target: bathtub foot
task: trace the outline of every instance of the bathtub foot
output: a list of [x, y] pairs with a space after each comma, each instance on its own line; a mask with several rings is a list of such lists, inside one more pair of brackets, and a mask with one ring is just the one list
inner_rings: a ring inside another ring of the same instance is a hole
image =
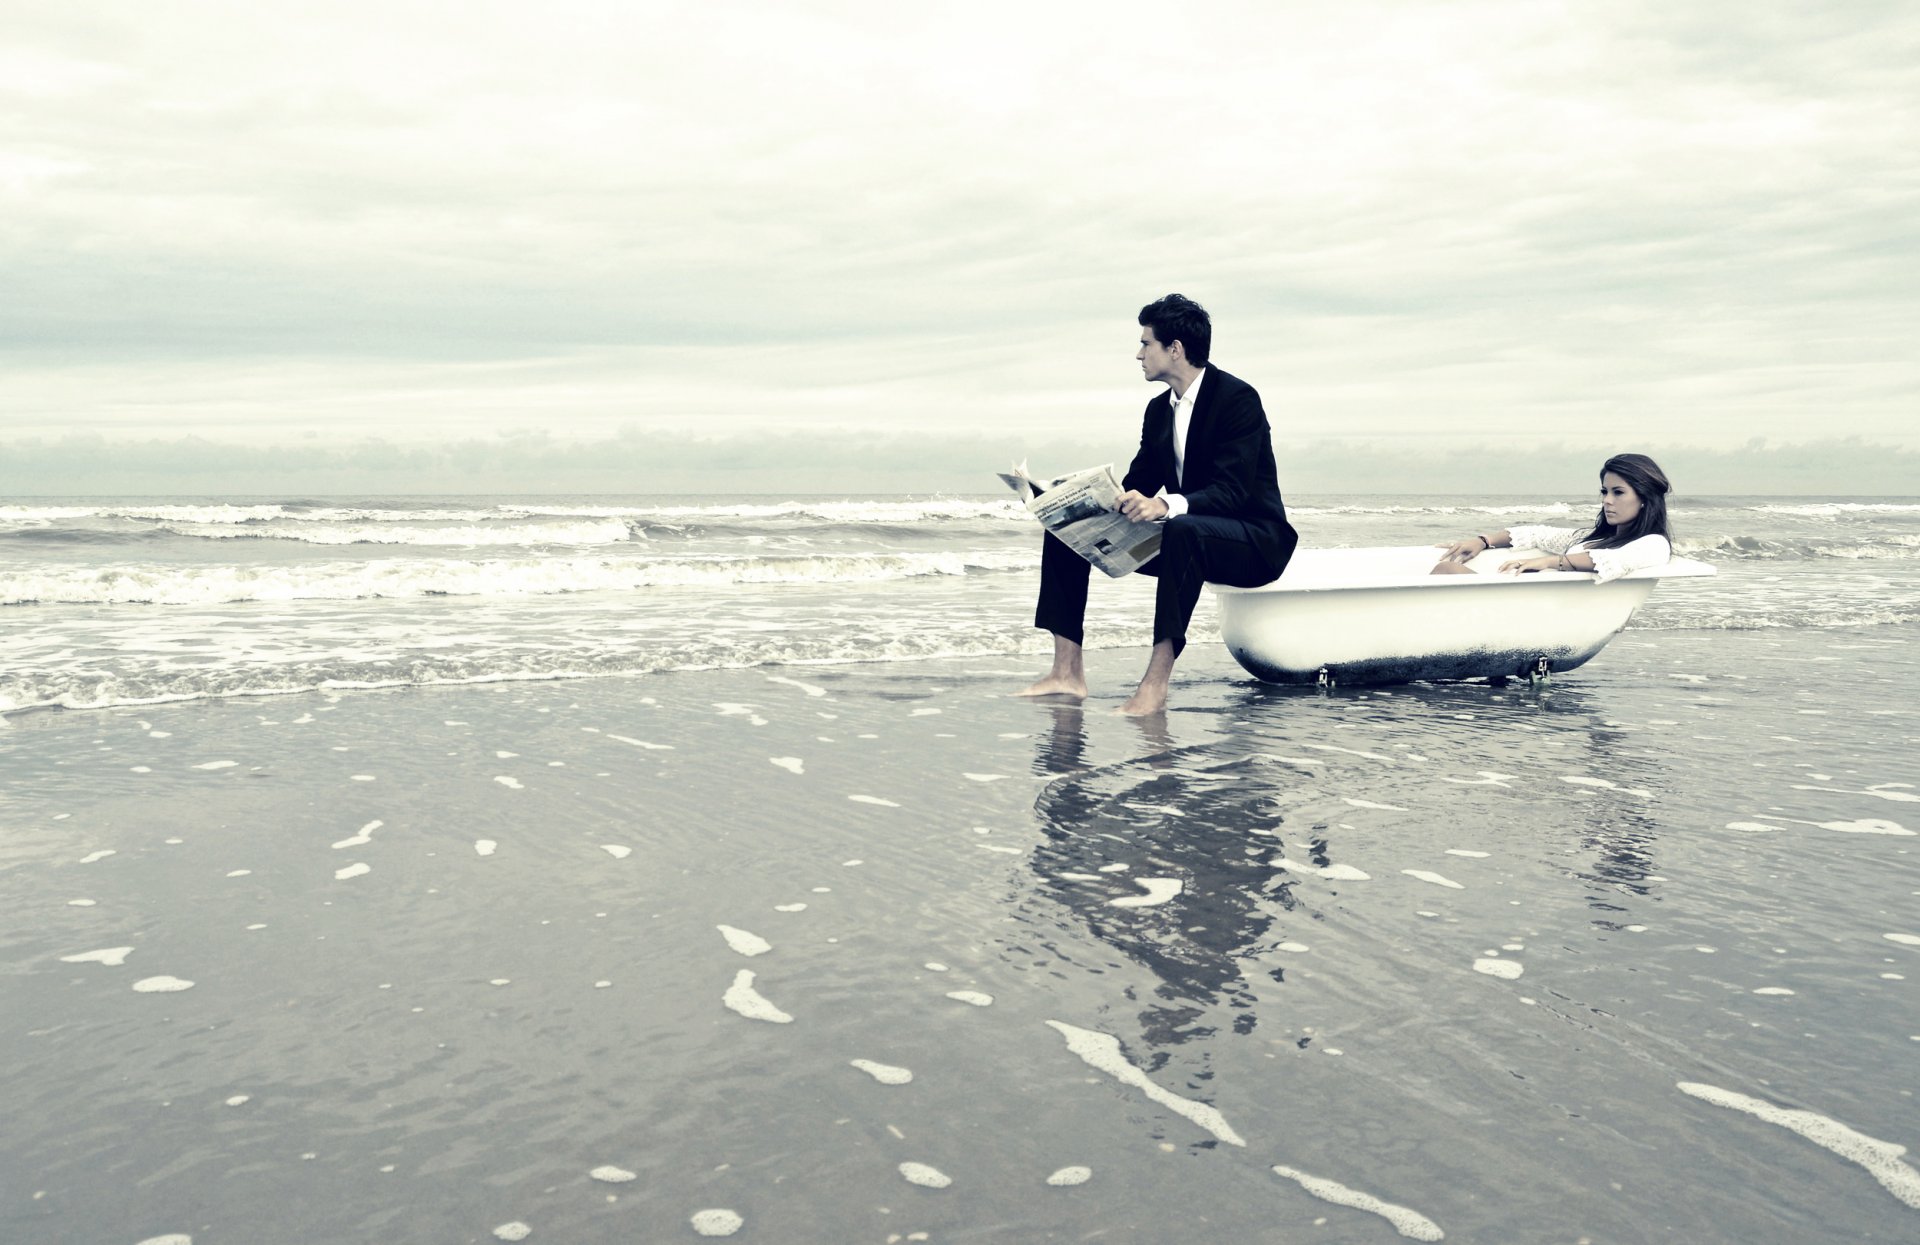
[[1329, 667], [1324, 666], [1319, 669], [1316, 678], [1316, 689], [1323, 694], [1329, 693], [1336, 687], [1336, 678]]
[[1528, 676], [1530, 684], [1542, 684], [1550, 681], [1552, 672], [1550, 659], [1544, 655], [1538, 657]]

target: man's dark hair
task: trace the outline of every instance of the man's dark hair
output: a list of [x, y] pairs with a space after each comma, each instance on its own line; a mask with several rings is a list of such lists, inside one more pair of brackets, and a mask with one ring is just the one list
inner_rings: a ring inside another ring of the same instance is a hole
[[1195, 366], [1206, 366], [1210, 352], [1211, 326], [1209, 314], [1196, 302], [1177, 293], [1172, 293], [1142, 308], [1137, 321], [1141, 326], [1151, 328], [1156, 341], [1169, 349], [1175, 340], [1183, 342], [1186, 361]]

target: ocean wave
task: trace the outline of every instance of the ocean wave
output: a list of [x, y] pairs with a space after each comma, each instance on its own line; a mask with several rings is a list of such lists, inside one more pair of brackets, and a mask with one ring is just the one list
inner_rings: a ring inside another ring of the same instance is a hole
[[0, 605], [65, 604], [207, 605], [220, 603], [384, 599], [435, 596], [508, 597], [672, 587], [718, 587], [741, 584], [873, 583], [911, 578], [1031, 569], [1039, 564], [1038, 550], [986, 550], [906, 554], [731, 557], [718, 556], [626, 561], [592, 558], [517, 559], [473, 562], [450, 559], [419, 559], [254, 568], [225, 566], [101, 570], [75, 567], [23, 571], [0, 580]]
[[403, 525], [388, 520], [371, 523], [320, 523], [304, 521], [236, 526], [190, 522], [166, 522], [161, 529], [175, 535], [206, 539], [281, 540], [324, 545], [376, 544], [456, 547], [614, 544], [630, 540], [634, 533], [625, 521], [609, 519], [595, 522], [442, 527]]
[[755, 543], [770, 541], [789, 541], [825, 545], [845, 539], [858, 547], [885, 547], [893, 543], [924, 547], [933, 542], [952, 542], [964, 539], [998, 539], [1029, 532], [1036, 541], [1040, 534], [1033, 518], [1023, 511], [1015, 524], [999, 520], [958, 520], [937, 525], [921, 522], [811, 520], [801, 523], [748, 519], [659, 520], [633, 517], [626, 519], [636, 539], [687, 542], [716, 540]]
[[1464, 512], [1503, 516], [1541, 515], [1559, 517], [1599, 511], [1597, 503], [1576, 505], [1563, 503], [1533, 503], [1462, 506]]
[[1590, 509], [1597, 512], [1598, 507], [1576, 507], [1569, 503], [1526, 502], [1522, 503], [1482, 504], [1341, 504], [1335, 505], [1289, 504], [1287, 510], [1291, 517], [1326, 517], [1371, 515], [1394, 516], [1449, 515], [1536, 516], [1547, 518], [1563, 518], [1576, 513], [1585, 514]]
[[1902, 533], [1875, 540], [1782, 539], [1730, 534], [1707, 542], [1680, 540], [1675, 542], [1676, 554], [1710, 561], [1745, 560], [1762, 561], [1836, 559], [1851, 561], [1912, 559], [1920, 558], [1920, 533]]
[[517, 508], [443, 508], [430, 506], [407, 509], [351, 507], [319, 502], [298, 503], [185, 505], [181, 504], [109, 504], [74, 506], [0, 505], [0, 523], [67, 520], [91, 518], [210, 524], [253, 524], [282, 519], [330, 522], [378, 523], [383, 522], [484, 522], [501, 518]]
[[49, 524], [29, 525], [10, 528], [0, 527], [0, 540], [32, 546], [49, 545], [63, 546], [127, 545], [163, 539], [168, 535], [156, 528], [130, 530], [96, 529], [56, 526]]
[[[489, 506], [360, 507], [315, 501], [298, 503], [181, 505], [176, 504], [0, 505], [0, 522], [97, 518], [236, 525], [284, 520], [335, 523], [472, 523], [549, 518], [627, 519], [666, 523], [697, 523], [719, 521], [947, 525], [956, 522], [1030, 522], [1032, 518], [1020, 502], [1009, 495], [995, 498], [947, 498], [903, 501], [885, 500], [734, 502], [703, 504], [554, 504], [502, 502]], [[1328, 505], [1305, 503], [1289, 506], [1290, 513], [1314, 516], [1347, 515], [1451, 515], [1462, 514], [1563, 516], [1598, 508], [1556, 501], [1496, 503], [1372, 500]]]
[[1920, 604], [1861, 603], [1852, 605], [1822, 601], [1784, 603], [1757, 610], [1688, 606], [1663, 611], [1650, 607], [1635, 615], [1629, 630], [1678, 631], [1845, 630], [1920, 621]]
[[152, 531], [201, 539], [276, 539], [318, 544], [406, 544], [451, 546], [613, 543], [653, 529], [684, 535], [761, 531], [769, 527], [815, 531], [841, 529], [868, 535], [950, 533], [970, 523], [996, 529], [1033, 522], [1026, 509], [1010, 497], [998, 500], [738, 503], [706, 505], [551, 505], [503, 503], [489, 508], [424, 506], [410, 509], [316, 504], [200, 505], [0, 506], [0, 535], [12, 529], [100, 532], [117, 523], [153, 524]]
[[698, 523], [717, 520], [808, 521], [853, 524], [947, 523], [957, 520], [1032, 521], [1031, 516], [1019, 502], [1010, 497], [995, 500], [939, 499], [919, 501], [789, 501], [774, 503], [727, 503], [704, 505], [626, 505], [622, 506], [500, 505], [501, 513], [515, 517], [582, 517], [635, 519], [671, 523]]
[[[222, 503], [207, 505], [162, 504], [146, 505], [104, 505], [86, 508], [54, 507], [39, 512], [55, 518], [101, 517], [166, 522], [172, 521], [210, 524], [238, 524], [287, 517], [287, 508], [279, 504], [257, 504], [241, 505]], [[0, 518], [9, 518], [8, 508], [0, 508]]]
[[1920, 514], [1920, 503], [1872, 502], [1807, 502], [1803, 503], [1765, 503], [1753, 507], [1757, 512], [1790, 516], [1826, 518], [1854, 514]]
[[286, 517], [289, 513], [284, 505], [276, 504], [237, 505], [233, 504], [198, 505], [178, 505], [165, 504], [145, 506], [116, 506], [101, 508], [101, 517], [209, 524], [241, 524]]
[[433, 522], [442, 523], [471, 523], [492, 521], [503, 517], [498, 508], [473, 508], [461, 509], [425, 508], [401, 509], [363, 508], [309, 503], [292, 509], [286, 517], [303, 521], [373, 523]]
[[[471, 658], [442, 652], [410, 654], [404, 662], [356, 660], [299, 661], [253, 667], [154, 671], [69, 671], [0, 676], [0, 715], [42, 708], [95, 709], [197, 700], [416, 687], [642, 676], [667, 672], [749, 668], [767, 665], [824, 665], [1043, 654], [1045, 641], [1033, 632], [970, 629], [965, 632], [882, 638], [850, 629], [842, 635], [804, 640], [788, 636], [733, 637], [618, 654], [553, 653], [533, 650]], [[1089, 648], [1138, 647], [1150, 641], [1150, 628], [1089, 635]], [[1197, 628], [1197, 641], [1218, 638]]]
[[[641, 677], [659, 673], [783, 665], [836, 665], [957, 658], [1044, 657], [1047, 641], [1037, 633], [1016, 629], [955, 626], [891, 636], [856, 626], [829, 632], [740, 631], [622, 651], [555, 649], [545, 644], [521, 646], [475, 645], [454, 649], [403, 648], [389, 655], [294, 656], [244, 665], [156, 667], [131, 663], [119, 670], [64, 666], [0, 673], [0, 715], [50, 708], [85, 710], [200, 700], [501, 683]], [[1846, 608], [1827, 602], [1811, 601], [1757, 612], [1690, 603], [1642, 610], [1629, 631], [1757, 631], [1803, 628], [1846, 630], [1920, 621], [1920, 604]], [[1109, 624], [1088, 633], [1089, 649], [1139, 649], [1151, 642], [1151, 629], [1143, 618], [1136, 624]], [[1197, 645], [1219, 644], [1217, 629], [1196, 619], [1192, 640]]]

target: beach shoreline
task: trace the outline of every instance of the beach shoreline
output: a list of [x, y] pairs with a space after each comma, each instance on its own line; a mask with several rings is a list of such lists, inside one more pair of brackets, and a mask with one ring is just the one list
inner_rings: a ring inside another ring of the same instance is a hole
[[[1393, 1227], [1311, 1191], [1330, 1180], [1470, 1239], [1536, 1237], [1552, 1222], [1607, 1240], [1735, 1222], [1764, 1241], [1814, 1217], [1895, 1235], [1914, 1213], [1836, 1155], [1674, 1087], [1696, 1083], [1810, 1109], [1877, 1139], [1903, 1140], [1898, 1066], [1920, 1031], [1894, 939], [1907, 836], [1821, 825], [1920, 826], [1895, 800], [1912, 718], [1883, 715], [1878, 736], [1816, 707], [1910, 666], [1913, 637], [1878, 630], [1856, 660], [1828, 662], [1818, 698], [1765, 679], [1774, 637], [1718, 638], [1747, 651], [1753, 679], [1696, 675], [1698, 635], [1629, 632], [1592, 665], [1543, 689], [1443, 685], [1318, 694], [1253, 685], [1218, 649], [1193, 652], [1164, 723], [1115, 717], [1139, 652], [1090, 652], [1096, 696], [1084, 706], [1013, 699], [1030, 663], [1002, 658], [689, 672], [634, 679], [413, 689], [31, 715], [6, 733], [5, 964], [20, 1018], [6, 1033], [5, 1222], [14, 1240], [143, 1240], [169, 1230], [213, 1240], [487, 1239], [514, 1221], [556, 1239], [691, 1238], [694, 1211], [731, 1208], [755, 1235], [808, 1240], [967, 1236], [1262, 1239], [1327, 1218], [1360, 1235]], [[1852, 1066], [1836, 1079], [1793, 1033], [1837, 1008]], [[1754, 1162], [1786, 1167], [1768, 1186], [1796, 1212], [1759, 1218]], [[1811, 849], [1827, 867], [1784, 893], [1765, 879]], [[1590, 1171], [1630, 1166], [1637, 1197], [1600, 1196]], [[1687, 1146], [1699, 1165], [1669, 1173], [1634, 1156]], [[952, 1180], [934, 1189], [900, 1170], [916, 1162]], [[1088, 1184], [1048, 1186], [1049, 1175], [1084, 1165]], [[888, 1085], [854, 1060], [913, 1077]]]

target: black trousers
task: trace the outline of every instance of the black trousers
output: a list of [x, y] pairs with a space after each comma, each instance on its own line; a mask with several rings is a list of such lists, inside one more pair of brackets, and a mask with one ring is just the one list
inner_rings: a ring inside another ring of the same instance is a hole
[[[1154, 623], [1154, 642], [1171, 641], [1176, 658], [1185, 647], [1188, 625], [1205, 581], [1241, 587], [1256, 587], [1272, 581], [1284, 570], [1285, 562], [1276, 567], [1252, 544], [1244, 521], [1219, 516], [1186, 514], [1166, 521], [1160, 554], [1137, 572], [1158, 578]], [[1091, 565], [1050, 533], [1044, 536], [1041, 582], [1034, 626], [1082, 644]]]

